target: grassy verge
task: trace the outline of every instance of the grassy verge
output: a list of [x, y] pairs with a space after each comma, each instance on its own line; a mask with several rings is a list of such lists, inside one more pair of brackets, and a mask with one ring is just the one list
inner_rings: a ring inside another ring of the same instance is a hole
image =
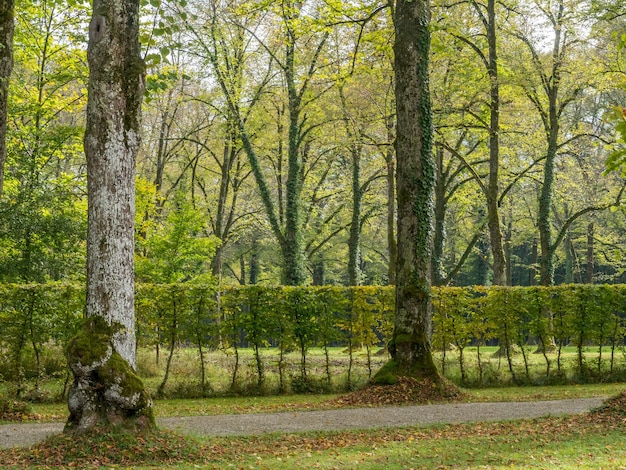
[[[219, 452], [200, 468], [221, 468], [288, 469], [298, 468], [343, 469], [381, 469], [490, 468], [535, 468], [540, 469], [618, 468], [626, 464], [626, 435], [623, 431], [592, 425], [581, 420], [552, 418], [543, 420], [420, 428], [409, 428], [391, 431], [375, 431], [364, 433], [327, 433], [315, 435], [263, 438], [244, 441], [212, 443]], [[171, 468], [191, 468], [187, 464]], [[236, 447], [240, 444], [239, 452], [233, 452]]]
[[156, 435], [133, 436], [122, 433], [102, 433], [95, 436], [76, 438], [57, 436], [32, 449], [0, 451], [0, 463], [5, 467], [23, 468], [27, 466], [96, 468], [100, 467], [198, 469], [291, 469], [295, 468], [344, 469], [408, 469], [489, 468], [574, 469], [623, 468], [626, 463], [626, 435], [625, 428], [606, 423], [596, 423], [586, 415], [564, 418], [550, 418], [498, 423], [484, 423], [366, 431], [268, 435], [255, 437], [212, 438], [201, 440], [186, 438], [168, 432]]

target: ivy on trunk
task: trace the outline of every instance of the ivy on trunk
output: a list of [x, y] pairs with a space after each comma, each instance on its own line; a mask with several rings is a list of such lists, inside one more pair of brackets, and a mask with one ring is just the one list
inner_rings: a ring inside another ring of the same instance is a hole
[[428, 0], [399, 1], [395, 4], [394, 19], [395, 34], [394, 51], [394, 64], [396, 99], [397, 136], [396, 141], [398, 225], [397, 237], [396, 303], [394, 333], [389, 348], [392, 359], [373, 379], [373, 383], [395, 383], [398, 376], [410, 376], [435, 379], [439, 383], [439, 375], [433, 361], [431, 348], [432, 308], [430, 279], [433, 211], [433, 193], [435, 178], [435, 166], [432, 150], [433, 129], [429, 89], [430, 7]]

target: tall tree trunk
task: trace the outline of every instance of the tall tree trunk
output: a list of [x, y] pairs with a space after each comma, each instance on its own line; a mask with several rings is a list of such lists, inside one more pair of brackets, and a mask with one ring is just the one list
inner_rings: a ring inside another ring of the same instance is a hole
[[362, 278], [361, 271], [361, 220], [362, 192], [360, 181], [360, 150], [354, 146], [351, 150], [352, 164], [352, 214], [348, 246], [349, 248], [349, 264], [348, 262], [349, 285], [354, 286], [361, 285]]
[[506, 285], [511, 286], [512, 284], [512, 249], [513, 221], [513, 217], [512, 210], [510, 207], [509, 211], [507, 227], [505, 234], [504, 244], [505, 256], [506, 267], [505, 271]]
[[548, 84], [544, 85], [548, 101], [548, 111], [543, 117], [547, 141], [546, 157], [544, 165], [543, 178], [539, 199], [538, 218], [538, 226], [540, 238], [541, 257], [540, 268], [540, 285], [549, 287], [554, 281], [554, 255], [555, 247], [552, 242], [551, 224], [552, 220], [552, 206], [555, 166], [558, 150], [558, 139], [560, 130], [559, 115], [559, 90], [561, 70], [563, 63], [561, 44], [563, 32], [561, 28], [564, 8], [563, 2], [559, 1], [557, 14], [554, 21], [554, 39], [552, 55], [552, 69]]
[[538, 219], [538, 226], [540, 238], [539, 242], [541, 254], [540, 267], [540, 285], [545, 286], [549, 286], [553, 284], [554, 272], [553, 259], [554, 255], [552, 243], [551, 225], [552, 219], [551, 208], [553, 192], [555, 159], [556, 159], [557, 147], [556, 139], [558, 134], [558, 123], [555, 118], [554, 124], [556, 127], [551, 127], [546, 159], [545, 159], [543, 179], [539, 200]]
[[569, 232], [564, 238], [565, 260], [565, 283], [575, 283], [575, 276], [574, 272], [575, 264], [575, 252], [572, 240]]
[[258, 238], [254, 236], [252, 242], [249, 272], [249, 284], [253, 285], [258, 283], [259, 276], [260, 272], [259, 257], [259, 247]]
[[436, 153], [436, 179], [435, 183], [434, 230], [432, 260], [432, 284], [436, 286], [440, 286], [444, 284], [445, 278], [443, 264], [443, 258], [445, 238], [445, 219], [447, 202], [445, 193], [446, 189], [443, 158], [444, 154], [443, 147], [438, 146]]
[[315, 286], [322, 286], [326, 285], [325, 270], [325, 260], [323, 255], [318, 255], [312, 262], [312, 284]]
[[[389, 285], [396, 285], [397, 244], [395, 232], [396, 218], [395, 173], [395, 155], [391, 146], [389, 146], [389, 150], [386, 155], [387, 179], [387, 238], [389, 258], [388, 267], [388, 281]], [[393, 142], [395, 138], [393, 130], [394, 125], [390, 116], [387, 123], [387, 134], [389, 142]]]
[[404, 375], [439, 380], [439, 374], [433, 361], [431, 347], [432, 317], [432, 304], [430, 282], [430, 263], [432, 236], [433, 191], [435, 167], [432, 152], [433, 127], [429, 92], [430, 6], [428, 0], [398, 0], [395, 7], [394, 18], [395, 37], [394, 46], [394, 65], [396, 100], [397, 137], [396, 141], [398, 217], [398, 250], [396, 288], [396, 310], [393, 336], [389, 346], [392, 360], [373, 378], [374, 382], [393, 382], [395, 377]]
[[503, 245], [499, 209], [499, 109], [500, 105], [497, 48], [495, 0], [488, 0], [487, 7], [487, 18], [485, 23], [489, 48], [488, 57], [488, 74], [490, 81], [490, 116], [489, 139], [489, 178], [486, 195], [488, 211], [488, 222], [491, 250], [493, 258], [493, 285], [506, 285], [506, 260]]
[[593, 283], [594, 265], [594, 223], [592, 222], [587, 225], [587, 248], [586, 271], [585, 281], [588, 285]]
[[352, 180], [351, 178], [352, 192], [352, 214], [348, 242], [348, 277], [350, 286], [357, 286], [361, 284], [361, 211], [363, 195], [363, 191], [361, 185], [361, 146], [356, 140], [355, 134], [352, 130], [348, 113], [345, 95], [343, 85], [339, 85], [339, 94], [342, 107], [343, 120], [348, 141], [348, 146], [351, 158]]
[[536, 269], [538, 261], [538, 241], [535, 237], [532, 243], [530, 256], [529, 277], [528, 281], [528, 285], [531, 286], [537, 285], [536, 279], [537, 273], [537, 269]]
[[136, 347], [134, 305], [134, 269], [135, 161], [140, 143], [141, 107], [144, 85], [143, 81], [144, 65], [140, 57], [138, 0], [95, 0], [89, 31], [88, 59], [90, 68], [86, 129], [84, 143], [87, 160], [88, 184], [88, 206], [86, 324], [68, 346], [68, 361], [74, 375], [74, 382], [70, 391], [68, 406], [71, 414], [66, 427], [68, 431], [83, 433], [111, 424], [126, 424], [141, 428], [153, 428], [152, 404], [143, 384], [134, 371]]
[[8, 116], [8, 102], [9, 82], [13, 67], [13, 43], [14, 21], [14, 0], [0, 0], [0, 197], [2, 197], [4, 177], [4, 168], [7, 155], [6, 137]]
[[282, 246], [283, 260], [283, 280], [286, 285], [303, 285], [306, 279], [304, 248], [302, 238], [302, 224], [301, 193], [303, 182], [303, 173], [300, 143], [300, 126], [301, 96], [298, 92], [296, 82], [295, 47], [295, 39], [290, 31], [286, 51], [286, 65], [284, 71], [287, 85], [289, 122], [288, 135], [288, 172], [286, 184], [286, 201], [284, 242]]
[[220, 279], [223, 265], [223, 255], [227, 238], [230, 230], [228, 218], [229, 214], [227, 208], [228, 197], [232, 186], [231, 173], [237, 154], [237, 124], [231, 116], [227, 121], [227, 134], [224, 139], [221, 164], [219, 164], [220, 170], [220, 181], [219, 192], [216, 211], [213, 221], [213, 232], [221, 241], [217, 248], [211, 263], [212, 274]]

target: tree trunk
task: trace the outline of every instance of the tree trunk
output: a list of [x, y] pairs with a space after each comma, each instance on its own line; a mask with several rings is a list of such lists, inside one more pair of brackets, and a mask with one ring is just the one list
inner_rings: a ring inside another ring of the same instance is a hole
[[260, 273], [259, 256], [259, 247], [258, 238], [254, 237], [252, 242], [249, 272], [249, 284], [253, 285], [257, 284], [259, 277]]
[[495, 0], [488, 0], [487, 12], [488, 16], [486, 23], [487, 37], [489, 46], [488, 59], [488, 74], [490, 81], [490, 93], [489, 160], [489, 179], [487, 187], [488, 224], [490, 237], [490, 243], [493, 260], [493, 285], [506, 285], [506, 260], [503, 245], [499, 211], [499, 109], [500, 105], [496, 32], [495, 5]]
[[312, 262], [312, 284], [315, 286], [322, 286], [326, 285], [325, 270], [325, 260], [323, 255], [318, 255]]
[[351, 158], [352, 180], [351, 179], [352, 191], [352, 214], [348, 242], [348, 277], [350, 286], [356, 286], [361, 285], [362, 278], [361, 265], [361, 213], [363, 194], [360, 180], [361, 174], [361, 158], [362, 150], [351, 128], [350, 123], [343, 86], [339, 86], [339, 92], [346, 134], [348, 138], [348, 145]]
[[2, 195], [4, 178], [4, 167], [7, 155], [6, 138], [8, 114], [8, 103], [9, 81], [13, 67], [13, 43], [14, 21], [14, 0], [0, 0], [0, 196]]
[[88, 59], [90, 68], [86, 129], [84, 143], [87, 160], [88, 184], [88, 204], [86, 324], [68, 347], [68, 361], [75, 377], [67, 403], [71, 414], [65, 430], [82, 434], [110, 424], [123, 424], [138, 428], [150, 428], [154, 426], [151, 401], [135, 371], [134, 263], [135, 161], [140, 142], [141, 107], [144, 69], [138, 40], [139, 0], [95, 0], [89, 31]]
[[506, 268], [505, 271], [506, 285], [511, 286], [512, 284], [512, 252], [513, 218], [512, 211], [510, 208], [509, 213], [507, 228], [504, 241], [505, 257]]
[[530, 258], [529, 271], [528, 285], [533, 286], [537, 285], [536, 279], [537, 275], [537, 269], [536, 269], [538, 261], [538, 240], [535, 238], [532, 243]]
[[563, 67], [563, 60], [561, 46], [562, 35], [561, 22], [564, 8], [562, 2], [558, 2], [559, 9], [554, 27], [554, 41], [552, 55], [552, 69], [549, 84], [545, 86], [548, 102], [548, 110], [544, 118], [544, 123], [547, 139], [547, 146], [541, 190], [539, 199], [538, 220], [538, 226], [540, 238], [541, 257], [540, 272], [540, 282], [542, 286], [551, 286], [554, 281], [554, 255], [555, 247], [552, 242], [551, 226], [552, 220], [552, 206], [555, 166], [558, 150], [558, 140], [560, 129], [559, 116], [559, 90], [561, 67]]
[[551, 224], [552, 219], [551, 210], [554, 180], [554, 170], [556, 155], [556, 135], [558, 132], [558, 127], [551, 133], [547, 155], [545, 162], [543, 179], [539, 201], [538, 219], [539, 239], [541, 255], [540, 268], [540, 285], [545, 286], [551, 286], [553, 283], [554, 273], [553, 258], [554, 256], [552, 243]]
[[437, 175], [435, 185], [434, 228], [432, 261], [432, 284], [436, 286], [443, 286], [445, 278], [443, 263], [443, 259], [445, 239], [445, 218], [447, 207], [445, 174], [443, 169], [444, 165], [443, 159], [444, 155], [443, 147], [438, 146], [436, 153], [436, 173]]
[[588, 285], [593, 283], [594, 266], [594, 223], [592, 222], [588, 224], [587, 231], [587, 247], [586, 272], [585, 281]]
[[284, 71], [286, 80], [289, 106], [288, 153], [288, 174], [286, 184], [286, 201], [284, 241], [282, 245], [284, 282], [287, 285], [302, 285], [306, 280], [305, 260], [302, 236], [301, 192], [303, 184], [303, 164], [300, 152], [300, 126], [301, 96], [298, 92], [296, 85], [295, 44], [295, 39], [290, 35], [290, 40], [286, 47], [286, 65]]
[[[391, 148], [387, 153], [386, 157], [387, 175], [387, 237], [389, 257], [388, 272], [388, 281], [389, 285], [396, 285], [396, 279], [397, 243], [395, 233], [396, 215], [395, 176], [395, 155]], [[393, 123], [390, 118], [387, 127], [388, 142], [393, 142], [395, 138], [393, 134]]]
[[439, 380], [439, 374], [433, 361], [431, 348], [432, 316], [432, 304], [430, 284], [430, 266], [435, 168], [432, 152], [432, 139], [433, 133], [429, 86], [428, 62], [430, 43], [430, 8], [428, 0], [398, 0], [396, 4], [394, 19], [395, 34], [394, 51], [397, 133], [396, 145], [397, 167], [398, 229], [398, 250], [396, 288], [396, 306], [394, 332], [389, 347], [392, 359], [372, 380], [376, 383], [394, 383], [397, 376], [409, 376]]

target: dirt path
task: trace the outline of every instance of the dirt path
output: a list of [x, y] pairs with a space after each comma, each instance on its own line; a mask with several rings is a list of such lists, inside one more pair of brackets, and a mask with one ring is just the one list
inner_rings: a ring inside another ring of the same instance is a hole
[[[238, 435], [250, 435], [273, 432], [293, 432], [361, 429], [389, 427], [415, 426], [439, 423], [451, 423], [485, 421], [499, 421], [583, 413], [601, 405], [604, 398], [594, 398], [525, 402], [465, 403], [371, 408], [355, 408], [314, 411], [179, 417], [159, 418], [156, 422], [160, 427], [195, 436]], [[63, 423], [28, 423], [0, 425], [0, 447], [6, 448], [31, 445], [44, 440], [47, 436], [62, 432]]]

